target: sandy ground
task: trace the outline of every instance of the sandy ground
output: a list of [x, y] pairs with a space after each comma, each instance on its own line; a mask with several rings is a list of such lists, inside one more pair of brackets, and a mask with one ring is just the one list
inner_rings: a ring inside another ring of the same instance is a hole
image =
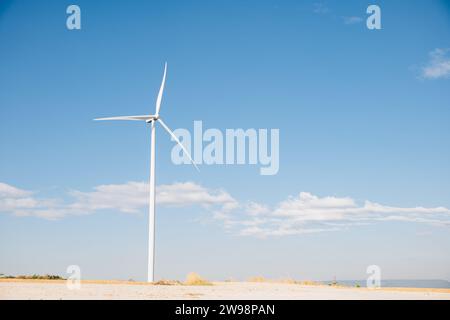
[[42, 299], [178, 299], [211, 299], [215, 300], [240, 299], [308, 299], [331, 300], [337, 299], [350, 300], [359, 299], [364, 300], [383, 299], [387, 300], [396, 299], [413, 299], [417, 300], [440, 299], [450, 300], [450, 289], [405, 289], [385, 288], [373, 290], [362, 288], [352, 288], [334, 287], [314, 285], [310, 286], [295, 284], [270, 283], [232, 282], [215, 282], [209, 286], [163, 285], [156, 285], [141, 283], [88, 281], [82, 282], [80, 290], [68, 290], [65, 281], [15, 280], [2, 280], [0, 282], [0, 299], [31, 299], [35, 300]]

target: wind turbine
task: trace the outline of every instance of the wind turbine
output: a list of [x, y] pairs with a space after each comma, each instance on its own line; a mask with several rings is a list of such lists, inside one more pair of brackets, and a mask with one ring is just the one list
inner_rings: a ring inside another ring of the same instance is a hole
[[121, 116], [117, 117], [98, 118], [93, 120], [99, 121], [112, 120], [120, 120], [143, 121], [151, 125], [151, 146], [150, 169], [150, 188], [149, 199], [150, 197], [149, 206], [149, 227], [148, 250], [148, 282], [154, 282], [154, 269], [155, 235], [155, 124], [158, 122], [179, 145], [198, 171], [198, 168], [194, 162], [190, 154], [169, 127], [164, 122], [160, 117], [159, 114], [166, 77], [167, 67], [167, 63], [165, 63], [163, 77], [156, 102], [156, 111], [154, 115]]

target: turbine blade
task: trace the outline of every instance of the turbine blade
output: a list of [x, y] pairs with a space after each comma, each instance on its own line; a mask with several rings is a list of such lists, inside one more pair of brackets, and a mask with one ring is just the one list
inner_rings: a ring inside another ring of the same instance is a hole
[[199, 170], [188, 151], [187, 151], [183, 145], [171, 130], [162, 120], [160, 117], [157, 121], [158, 122], [163, 126], [163, 127], [178, 144], [182, 149], [185, 154], [187, 155], [191, 162], [197, 170], [198, 172]]
[[165, 64], [163, 77], [159, 92], [157, 97], [156, 106], [156, 116], [160, 115], [159, 114], [162, 97], [164, 89], [165, 81], [166, 77], [167, 65], [167, 61]]
[[93, 119], [96, 121], [117, 120], [126, 120], [141, 121], [145, 121], [150, 120], [155, 118], [155, 116], [153, 115], [138, 115], [136, 116], [121, 116], [115, 117], [99, 118]]

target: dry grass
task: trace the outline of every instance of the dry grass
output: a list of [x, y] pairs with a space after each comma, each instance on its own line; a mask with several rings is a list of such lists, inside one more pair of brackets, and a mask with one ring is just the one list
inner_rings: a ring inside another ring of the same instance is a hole
[[13, 279], [32, 280], [64, 280], [66, 279], [58, 275], [52, 275], [48, 274], [42, 275], [35, 274], [31, 275], [24, 275], [12, 276], [8, 275], [8, 276], [1, 274], [0, 277], [0, 279]]
[[319, 286], [324, 284], [317, 282], [309, 280], [303, 280], [305, 281], [301, 281], [297, 282], [301, 285], [310, 286]]
[[182, 285], [182, 283], [180, 281], [176, 280], [168, 280], [162, 279], [153, 283], [155, 285]]
[[319, 286], [324, 284], [318, 282], [307, 280], [300, 281], [290, 278], [284, 278], [275, 280], [267, 279], [262, 276], [255, 276], [247, 279], [248, 282], [263, 283], [272, 283], [289, 284], [293, 284], [309, 286]]
[[301, 284], [301, 282], [291, 278], [283, 278], [281, 279], [276, 281], [277, 283], [288, 284]]
[[246, 280], [249, 282], [255, 282], [259, 283], [268, 282], [270, 281], [268, 280], [262, 276], [253, 276], [255, 277], [251, 277]]
[[186, 285], [194, 285], [199, 286], [212, 285], [212, 283], [203, 278], [199, 275], [196, 273], [195, 273], [192, 272], [187, 275], [186, 280], [184, 283]]

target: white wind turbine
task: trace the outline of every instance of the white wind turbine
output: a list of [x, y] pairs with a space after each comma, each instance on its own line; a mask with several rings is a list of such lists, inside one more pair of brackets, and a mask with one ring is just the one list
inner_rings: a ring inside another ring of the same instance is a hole
[[151, 124], [151, 146], [150, 169], [150, 190], [149, 199], [150, 197], [149, 206], [149, 228], [148, 259], [148, 282], [154, 282], [154, 266], [155, 232], [155, 123], [158, 122], [170, 135], [179, 145], [198, 171], [198, 168], [192, 159], [189, 153], [184, 147], [172, 131], [159, 116], [160, 107], [165, 83], [167, 67], [167, 63], [165, 63], [163, 78], [156, 102], [156, 111], [154, 115], [123, 116], [93, 119], [98, 121], [109, 120], [121, 120], [144, 121], [148, 124]]

